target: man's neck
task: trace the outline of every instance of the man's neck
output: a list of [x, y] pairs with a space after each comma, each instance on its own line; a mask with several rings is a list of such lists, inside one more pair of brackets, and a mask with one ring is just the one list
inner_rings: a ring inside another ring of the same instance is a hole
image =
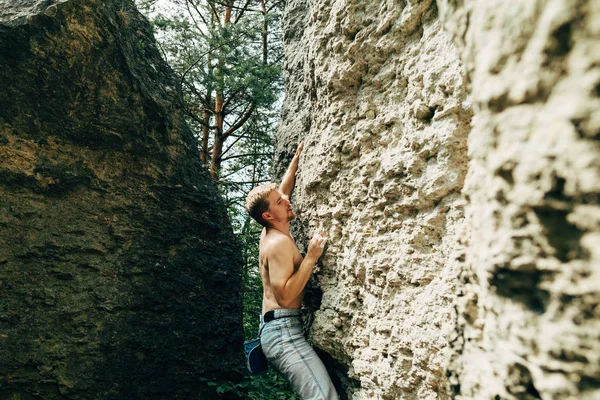
[[291, 237], [290, 230], [290, 225], [289, 221], [287, 222], [272, 223], [267, 229], [268, 230], [273, 229], [278, 231], [286, 235]]

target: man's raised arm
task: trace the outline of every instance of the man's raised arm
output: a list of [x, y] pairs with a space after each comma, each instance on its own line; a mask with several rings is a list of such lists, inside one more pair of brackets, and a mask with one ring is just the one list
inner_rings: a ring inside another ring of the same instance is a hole
[[295, 181], [295, 175], [298, 168], [299, 159], [303, 148], [303, 143], [300, 143], [294, 156], [285, 174], [279, 187], [279, 190], [281, 193], [289, 198], [293, 190]]

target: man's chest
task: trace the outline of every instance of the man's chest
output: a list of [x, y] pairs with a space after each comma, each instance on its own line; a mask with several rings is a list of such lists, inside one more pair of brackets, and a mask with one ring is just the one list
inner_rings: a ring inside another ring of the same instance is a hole
[[294, 250], [293, 262], [294, 266], [294, 272], [296, 272], [303, 260], [304, 259], [296, 247]]

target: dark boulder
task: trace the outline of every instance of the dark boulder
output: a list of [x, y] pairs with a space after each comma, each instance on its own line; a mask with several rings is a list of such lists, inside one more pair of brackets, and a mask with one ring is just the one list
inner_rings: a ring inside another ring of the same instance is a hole
[[229, 379], [240, 359], [239, 349], [242, 338], [240, 285], [241, 253], [214, 182], [201, 165], [194, 138], [183, 121], [176, 79], [159, 55], [148, 23], [128, 0], [49, 1], [0, 1], [0, 399], [180, 399], [213, 398], [208, 382]]

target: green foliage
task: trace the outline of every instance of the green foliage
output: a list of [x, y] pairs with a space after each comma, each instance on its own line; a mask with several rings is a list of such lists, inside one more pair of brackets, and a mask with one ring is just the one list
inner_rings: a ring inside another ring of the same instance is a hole
[[[259, 319], [262, 308], [262, 284], [259, 272], [259, 240], [262, 227], [248, 216], [244, 209], [245, 198], [250, 190], [259, 182], [268, 181], [273, 154], [273, 145], [270, 133], [275, 129], [278, 114], [265, 112], [266, 118], [253, 118], [246, 128], [252, 131], [235, 149], [234, 154], [251, 154], [251, 156], [231, 158], [224, 168], [220, 188], [228, 207], [229, 214], [235, 233], [242, 243], [244, 264], [242, 274], [243, 321], [245, 340], [257, 337], [259, 326]], [[240, 382], [227, 384], [228, 391], [244, 399], [255, 400], [299, 400], [298, 396], [294, 394], [287, 380], [276, 371], [270, 370], [266, 375], [250, 376], [244, 368], [244, 377]], [[229, 176], [235, 176], [236, 180], [229, 180]]]
[[[248, 2], [247, 9], [235, 23], [227, 24], [217, 23], [215, 18], [224, 14], [223, 2], [208, 0], [171, 0], [171, 13], [157, 10], [157, 0], [136, 0], [139, 8], [149, 16], [164, 56], [178, 76], [187, 113], [188, 126], [200, 136], [204, 122], [202, 112], [212, 113], [210, 124], [214, 123], [214, 99], [217, 91], [222, 91], [225, 102], [225, 129], [235, 124], [250, 104], [254, 107], [251, 116], [230, 138], [222, 153], [219, 188], [228, 208], [231, 223], [243, 246], [244, 267], [242, 273], [243, 324], [245, 339], [257, 337], [262, 303], [262, 284], [259, 272], [258, 247], [261, 227], [248, 216], [244, 209], [245, 198], [252, 187], [270, 180], [273, 151], [273, 136], [279, 117], [280, 100], [282, 96], [281, 64], [283, 49], [281, 37], [280, 16], [283, 2], [265, 2], [270, 12], [262, 14], [260, 1], [254, 0]], [[242, 365], [239, 370], [242, 380], [234, 382], [205, 382], [224, 398], [237, 398], [255, 400], [298, 400], [285, 379], [274, 370], [259, 376], [251, 376]], [[235, 10], [234, 21], [241, 11]]]
[[[159, 12], [152, 13], [154, 2], [146, 0], [138, 0], [138, 4], [143, 10], [152, 15], [151, 20], [161, 48], [166, 59], [180, 78], [181, 88], [188, 113], [190, 126], [198, 133], [202, 126], [200, 113], [206, 110], [214, 112], [216, 91], [221, 91], [226, 102], [225, 109], [225, 121], [228, 126], [235, 124], [250, 104], [255, 108], [254, 116], [263, 117], [262, 112], [271, 110], [282, 92], [281, 66], [282, 50], [280, 35], [280, 7], [273, 7], [267, 15], [260, 13], [260, 1], [250, 1], [246, 11], [239, 20], [228, 24], [215, 20], [223, 14], [223, 2], [191, 0], [171, 0], [171, 14]], [[265, 21], [269, 29], [267, 36], [267, 48], [263, 49], [263, 34]]]
[[[227, 115], [226, 126], [234, 124], [249, 103], [254, 105], [254, 112], [244, 125], [232, 136], [233, 142], [223, 150], [219, 186], [227, 205], [234, 230], [244, 244], [244, 257], [243, 288], [245, 337], [256, 336], [261, 309], [262, 287], [258, 270], [258, 242], [261, 228], [249, 218], [244, 209], [245, 198], [253, 187], [270, 179], [270, 170], [273, 154], [272, 136], [279, 118], [279, 99], [282, 93], [281, 70], [282, 48], [280, 30], [281, 3], [273, 3], [268, 14], [261, 13], [260, 1], [249, 1], [247, 10], [236, 23], [226, 24], [215, 22], [215, 18], [223, 12], [223, 2], [202, 0], [170, 0], [170, 12], [156, 9], [157, 0], [137, 0], [138, 7], [149, 15], [160, 46], [167, 60], [179, 77], [188, 115], [187, 124], [198, 133], [202, 128], [202, 119], [198, 114], [205, 110], [210, 110], [216, 89], [222, 90], [226, 100]], [[265, 24], [269, 27], [267, 52], [263, 44]]]
[[251, 132], [243, 132], [246, 136], [242, 137], [235, 148], [231, 148], [231, 154], [226, 151], [225, 158], [230, 157], [224, 167], [219, 187], [228, 207], [229, 215], [235, 233], [242, 243], [244, 263], [242, 281], [242, 295], [244, 306], [244, 313], [243, 317], [245, 337], [249, 339], [257, 336], [260, 315], [262, 306], [262, 284], [259, 272], [259, 240], [262, 227], [249, 217], [244, 209], [246, 196], [250, 190], [259, 183], [269, 182], [270, 178], [270, 167], [273, 156], [273, 145], [270, 133], [274, 131], [278, 114], [262, 111], [263, 118], [252, 118], [246, 128]]
[[283, 376], [276, 371], [270, 369], [267, 373], [260, 375], [250, 375], [245, 368], [239, 370], [242, 377], [241, 380], [235, 382], [231, 381], [212, 381], [203, 378], [199, 379], [207, 384], [206, 385], [213, 388], [220, 396], [220, 398], [237, 398], [247, 400], [300, 400], [299, 396], [293, 392], [289, 383]]

